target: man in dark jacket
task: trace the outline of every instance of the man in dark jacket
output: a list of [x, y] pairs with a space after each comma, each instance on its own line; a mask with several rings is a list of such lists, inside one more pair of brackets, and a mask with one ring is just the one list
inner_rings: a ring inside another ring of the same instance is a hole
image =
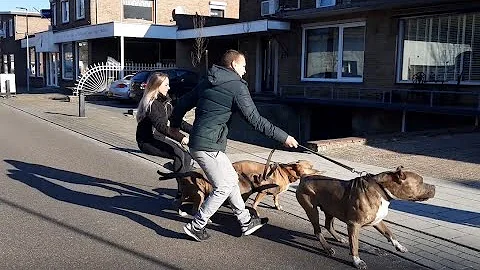
[[237, 111], [258, 131], [290, 147], [298, 147], [298, 143], [295, 139], [260, 115], [250, 95], [246, 82], [242, 78], [246, 71], [246, 61], [244, 55], [234, 50], [228, 50], [222, 58], [222, 66], [214, 66], [209, 70], [208, 79], [203, 81], [194, 89], [180, 99], [174, 109], [171, 119], [171, 127], [176, 133], [186, 112], [196, 106], [195, 118], [189, 139], [189, 145], [191, 153], [205, 173], [209, 181], [214, 188], [212, 192], [202, 205], [192, 221], [184, 226], [184, 231], [195, 240], [200, 241], [209, 238], [205, 228], [210, 217], [216, 212], [226, 199], [228, 199], [234, 213], [240, 223], [243, 235], [249, 235], [267, 223], [268, 219], [251, 217], [242, 198], [238, 184], [238, 176], [225, 152], [229, 125], [233, 111]]

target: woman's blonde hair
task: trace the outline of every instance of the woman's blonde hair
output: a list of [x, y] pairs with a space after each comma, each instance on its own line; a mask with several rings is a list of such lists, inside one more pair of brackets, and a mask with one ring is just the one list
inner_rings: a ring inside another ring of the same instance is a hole
[[160, 72], [156, 72], [151, 74], [147, 81], [147, 83], [144, 91], [143, 96], [138, 105], [136, 118], [138, 123], [145, 118], [148, 111], [150, 107], [154, 100], [158, 97], [160, 85], [169, 77], [164, 73]]

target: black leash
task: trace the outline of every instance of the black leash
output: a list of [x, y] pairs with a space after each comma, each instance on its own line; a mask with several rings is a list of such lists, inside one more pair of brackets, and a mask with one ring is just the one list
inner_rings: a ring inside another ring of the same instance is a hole
[[353, 168], [339, 162], [330, 158], [320, 154], [304, 146], [299, 144], [298, 146], [309, 152], [321, 157], [329, 161], [346, 169], [352, 172], [353, 173], [359, 174], [360, 176], [365, 172], [361, 171], [358, 171]]

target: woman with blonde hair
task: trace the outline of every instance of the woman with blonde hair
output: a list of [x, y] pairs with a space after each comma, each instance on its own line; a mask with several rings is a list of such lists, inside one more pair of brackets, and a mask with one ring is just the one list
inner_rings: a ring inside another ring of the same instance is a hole
[[[190, 155], [181, 147], [170, 139], [177, 141], [182, 145], [188, 145], [188, 137], [178, 132], [174, 133], [170, 131], [168, 121], [171, 115], [173, 108], [170, 97], [168, 96], [169, 84], [169, 79], [166, 74], [159, 72], [154, 72], [148, 79], [142, 98], [139, 103], [136, 116], [137, 122], [136, 139], [138, 146], [143, 153], [173, 159], [173, 166], [172, 170], [175, 172], [185, 172], [191, 170], [191, 165], [192, 161]], [[182, 130], [189, 132], [192, 126], [183, 120], [181, 127]], [[180, 198], [182, 192], [179, 190], [177, 194], [176, 199]], [[154, 137], [154, 129], [158, 132]]]

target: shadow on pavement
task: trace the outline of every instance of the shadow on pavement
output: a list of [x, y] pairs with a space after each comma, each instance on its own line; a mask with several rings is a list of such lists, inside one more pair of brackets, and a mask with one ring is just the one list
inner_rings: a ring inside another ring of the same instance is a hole
[[462, 225], [480, 228], [480, 213], [469, 211], [455, 209], [447, 207], [404, 201], [393, 200], [389, 208], [404, 212], [434, 219]]
[[65, 113], [51, 112], [48, 111], [44, 113], [48, 114], [57, 115], [69, 116], [73, 117], [77, 117], [79, 115], [67, 114]]
[[[153, 230], [158, 234], [166, 237], [175, 238], [187, 238], [184, 234], [180, 233], [164, 228], [147, 218], [133, 212], [140, 212], [180, 221], [186, 223], [186, 219], [180, 217], [173, 211], [168, 212], [164, 210], [170, 210], [171, 200], [158, 196], [159, 194], [143, 190], [126, 184], [98, 178], [36, 164], [32, 164], [14, 160], [4, 160], [16, 168], [9, 170], [8, 176], [13, 179], [38, 190], [50, 197], [61, 201], [92, 208], [124, 216], [144, 226]], [[85, 185], [101, 188], [118, 193], [117, 195], [110, 197], [93, 194], [72, 190], [47, 180], [48, 178], [72, 184]], [[173, 196], [175, 190], [167, 190]]]

